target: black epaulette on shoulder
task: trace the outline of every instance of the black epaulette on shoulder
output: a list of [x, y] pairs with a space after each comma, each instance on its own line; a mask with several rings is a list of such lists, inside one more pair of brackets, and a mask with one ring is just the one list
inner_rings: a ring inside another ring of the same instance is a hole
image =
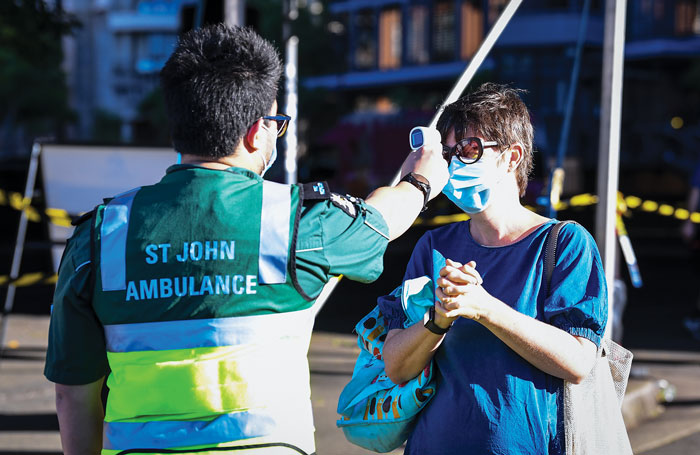
[[334, 192], [331, 196], [331, 203], [335, 206], [340, 209], [345, 213], [353, 218], [357, 218], [359, 211], [361, 207], [361, 199], [354, 197], [350, 195], [341, 195]]
[[80, 225], [81, 224], [91, 218], [94, 214], [96, 210], [97, 209], [94, 209], [90, 211], [83, 214], [76, 218], [71, 221], [71, 225], [76, 226]]
[[310, 200], [326, 200], [330, 199], [331, 195], [330, 189], [326, 181], [316, 182], [301, 184], [303, 188], [303, 196], [305, 201]]

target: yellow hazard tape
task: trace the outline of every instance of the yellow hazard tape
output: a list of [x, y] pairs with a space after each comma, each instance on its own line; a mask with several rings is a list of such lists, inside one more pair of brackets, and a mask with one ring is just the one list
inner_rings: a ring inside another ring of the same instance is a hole
[[628, 196], [623, 199], [629, 209], [639, 209], [645, 212], [652, 213], [657, 213], [663, 216], [671, 216], [680, 220], [689, 220], [694, 223], [700, 224], [700, 212], [691, 212], [685, 208], [675, 207], [671, 205], [649, 200], [643, 200], [635, 196]]
[[[678, 208], [668, 204], [660, 203], [650, 200], [644, 200], [636, 196], [624, 196], [618, 192], [617, 208], [619, 213], [625, 214], [629, 212], [629, 209], [635, 210], [639, 209], [645, 212], [654, 213], [664, 216], [672, 216], [677, 219], [682, 220], [689, 220], [694, 223], [700, 224], [700, 212], [691, 212], [684, 208]], [[588, 193], [576, 195], [565, 201], [559, 201], [554, 207], [558, 212], [573, 207], [581, 207], [593, 205], [599, 202], [598, 196]], [[413, 225], [438, 226], [455, 222], [469, 220], [468, 215], [461, 213], [453, 215], [442, 215], [427, 219], [418, 218]], [[535, 211], [535, 207], [526, 206], [530, 210]]]
[[0, 275], [0, 287], [8, 286], [12, 285], [16, 287], [25, 287], [37, 285], [54, 285], [57, 281], [57, 274], [48, 274], [40, 272], [36, 272], [23, 275], [12, 281], [8, 275]]
[[48, 218], [50, 222], [56, 225], [67, 227], [71, 227], [72, 218], [66, 210], [53, 208], [48, 208], [44, 210], [43, 214], [37, 209], [31, 205], [31, 198], [25, 198], [21, 193], [8, 191], [0, 189], [0, 206], [8, 206], [15, 210], [25, 212], [29, 221], [36, 222], [40, 222], [44, 216]]

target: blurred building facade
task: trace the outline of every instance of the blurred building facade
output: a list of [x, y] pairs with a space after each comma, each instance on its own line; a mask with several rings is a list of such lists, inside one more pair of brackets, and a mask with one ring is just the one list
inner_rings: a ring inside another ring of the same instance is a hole
[[113, 140], [128, 142], [134, 140], [134, 129], [139, 124], [139, 106], [158, 85], [158, 73], [172, 52], [181, 33], [203, 23], [226, 21], [230, 23], [243, 23], [245, 0], [62, 0], [61, 4], [63, 9], [77, 18], [83, 26], [76, 29], [73, 36], [64, 39], [65, 62], [64, 67], [67, 74], [72, 105], [79, 119], [68, 137], [86, 140], [95, 138], [96, 122], [110, 123], [119, 127], [118, 136]]
[[63, 0], [64, 11], [75, 15], [82, 25], [71, 37], [64, 39], [65, 69], [68, 77], [71, 105], [77, 114], [78, 120], [70, 136], [80, 140], [92, 139], [96, 121], [107, 119], [117, 124], [121, 138], [128, 141], [132, 136], [131, 125], [136, 120], [138, 104], [158, 85], [158, 72], [174, 48], [180, 26], [181, 8], [191, 2], [185, 0]]
[[[309, 78], [303, 82], [307, 88], [343, 92], [361, 114], [355, 113], [322, 140], [322, 147], [344, 147], [346, 153], [363, 153], [349, 148], [342, 131], [351, 128], [372, 132], [387, 124], [402, 132], [415, 125], [401, 124], [408, 104], [425, 112], [424, 119], [429, 119], [476, 51], [509, 0], [338, 0], [330, 3], [338, 38], [338, 51], [347, 56], [345, 72]], [[659, 152], [669, 147], [663, 135], [679, 135], [669, 125], [672, 117], [684, 116], [697, 124], [697, 107], [684, 108], [688, 103], [679, 89], [678, 75], [700, 58], [700, 3], [696, 0], [636, 0], [627, 2], [624, 135], [636, 137], [633, 142], [623, 142], [623, 156], [641, 154], [658, 162]], [[536, 146], [545, 160], [556, 152], [562, 124], [584, 0], [529, 0], [524, 2], [503, 33], [472, 84], [488, 81], [507, 83], [529, 90], [524, 99], [532, 111], [536, 134]], [[594, 166], [597, 157], [603, 34], [604, 0], [592, 0], [585, 41], [571, 133], [568, 148], [569, 154], [585, 166]], [[376, 139], [357, 139], [358, 143], [370, 141], [366, 149], [373, 150]], [[376, 168], [382, 159], [376, 156], [367, 166]], [[396, 156], [407, 153], [405, 146]]]

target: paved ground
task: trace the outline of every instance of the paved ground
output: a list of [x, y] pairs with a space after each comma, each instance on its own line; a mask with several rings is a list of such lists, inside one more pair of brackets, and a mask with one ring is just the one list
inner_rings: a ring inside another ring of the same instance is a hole
[[39, 454], [60, 454], [61, 450], [57, 419], [55, 413], [53, 386], [42, 376], [48, 326], [48, 316], [20, 316], [10, 316], [6, 342], [12, 349], [6, 350], [0, 364], [0, 454], [28, 453]]
[[[676, 390], [676, 395], [673, 401], [664, 405], [663, 411], [658, 417], [648, 420], [637, 427], [630, 430], [629, 434], [636, 454], [663, 455], [683, 455], [700, 453], [700, 383], [700, 353], [639, 350], [635, 352], [634, 366], [638, 370], [646, 369], [645, 378], [668, 380]], [[695, 449], [687, 451], [694, 444]]]
[[[46, 316], [15, 315], [10, 318], [7, 340], [10, 346], [0, 364], [0, 454], [61, 454], [60, 442], [53, 398], [53, 387], [42, 375], [48, 320]], [[635, 381], [637, 385], [658, 379], [666, 379], [673, 383], [677, 391], [676, 399], [657, 417], [642, 423], [630, 431], [630, 437], [636, 454], [663, 455], [675, 455], [697, 453], [700, 442], [700, 354], [690, 352], [639, 350], [635, 352], [635, 370], [644, 377]], [[337, 397], [350, 376], [357, 351], [354, 336], [319, 332], [314, 335], [310, 351], [313, 403], [317, 430], [316, 434], [318, 455], [366, 455], [370, 453], [346, 442], [341, 431], [335, 427]], [[396, 450], [392, 454], [400, 454], [402, 450]]]

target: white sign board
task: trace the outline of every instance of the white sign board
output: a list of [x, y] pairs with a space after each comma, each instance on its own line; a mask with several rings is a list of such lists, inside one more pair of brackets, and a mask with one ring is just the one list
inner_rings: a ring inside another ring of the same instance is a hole
[[[172, 148], [112, 146], [65, 145], [43, 144], [41, 152], [41, 170], [46, 203], [48, 208], [64, 209], [73, 215], [89, 211], [102, 202], [103, 198], [111, 197], [135, 187], [156, 183], [161, 179], [169, 166], [176, 163], [177, 155]], [[62, 244], [71, 236], [73, 229], [54, 225], [49, 223], [49, 234], [51, 241], [57, 243], [52, 249], [52, 254], [55, 270], [57, 270], [64, 247]]]

